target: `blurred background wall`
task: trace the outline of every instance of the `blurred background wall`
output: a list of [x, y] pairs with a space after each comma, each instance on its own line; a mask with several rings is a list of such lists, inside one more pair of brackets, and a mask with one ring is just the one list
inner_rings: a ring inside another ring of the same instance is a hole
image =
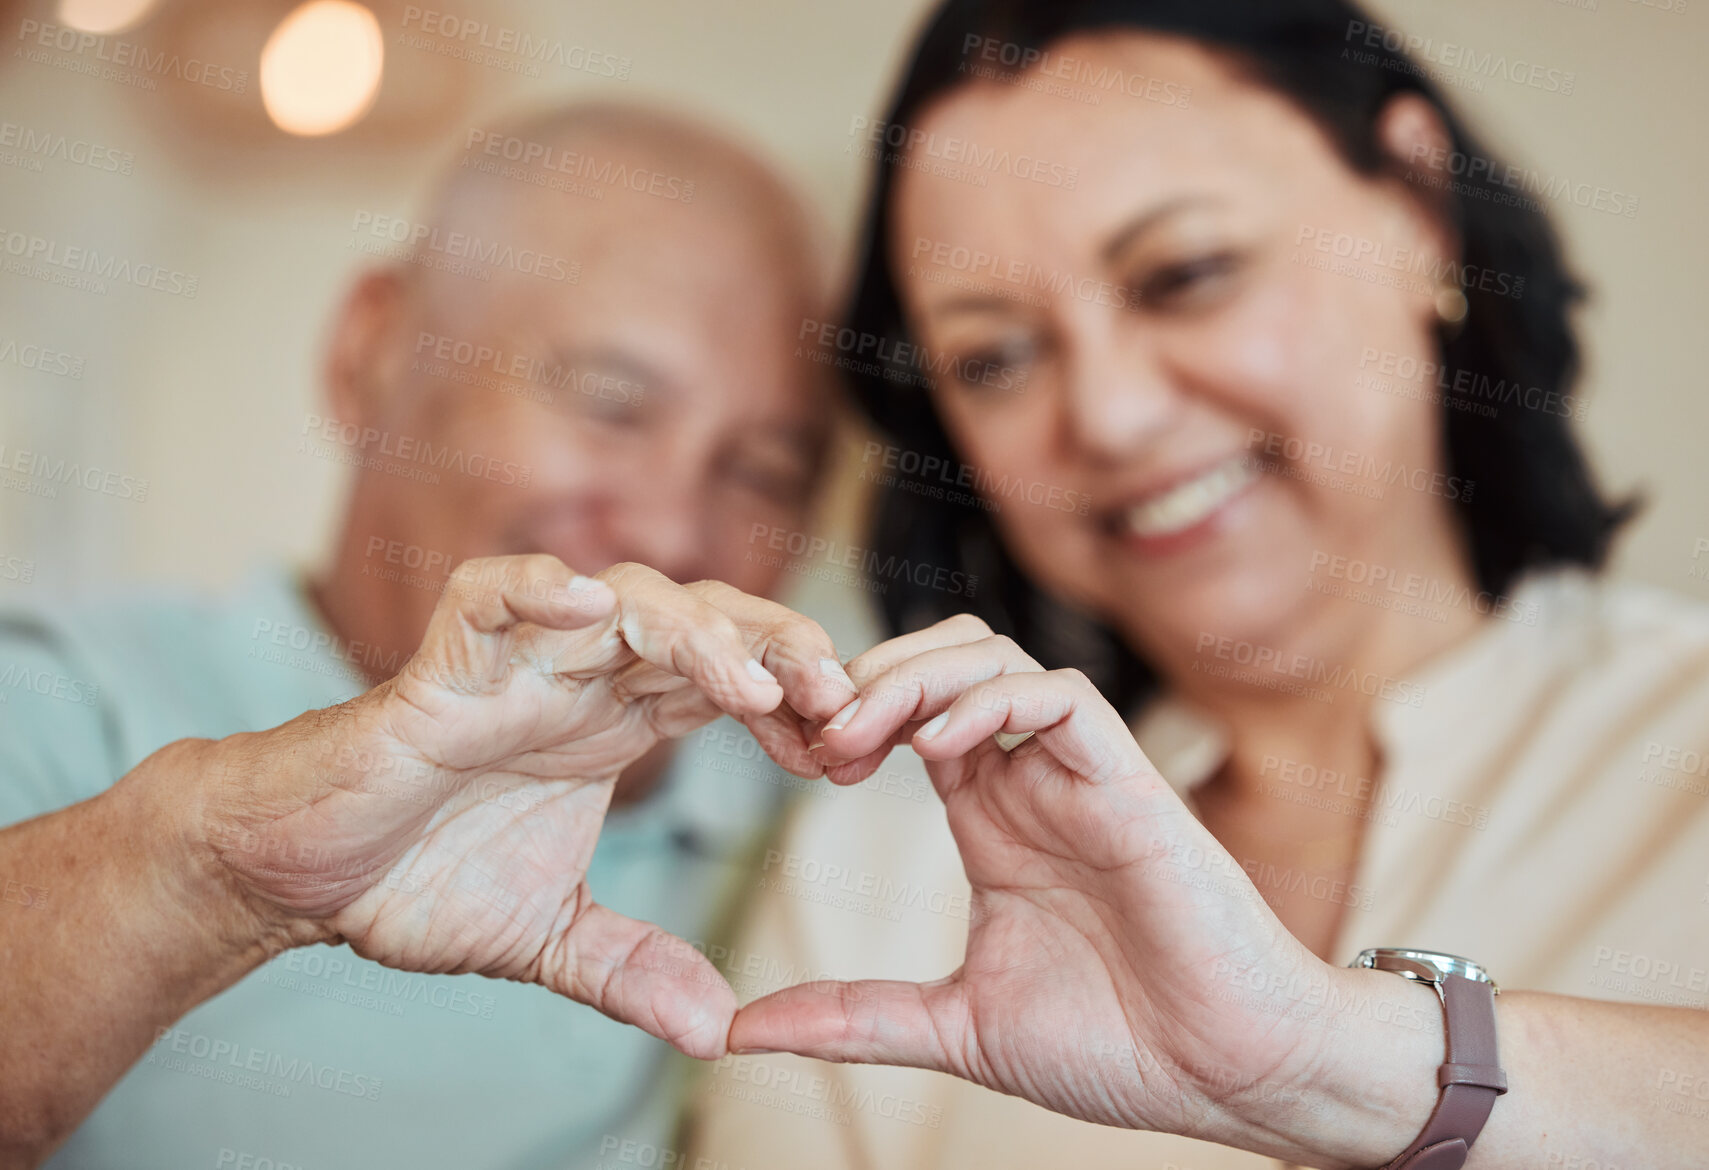
[[[769, 151], [810, 193], [845, 249], [864, 190], [867, 167], [848, 149], [851, 118], [876, 114], [927, 0], [460, 0], [457, 8], [373, 2], [388, 71], [371, 115], [347, 134], [294, 140], [268, 126], [257, 96], [260, 43], [296, 6], [284, 0], [161, 0], [136, 27], [104, 37], [42, 44], [42, 27], [76, 21], [91, 27], [147, 0], [30, 0], [0, 7], [0, 233], [112, 252], [162, 287], [108, 281], [104, 292], [64, 286], [17, 269], [10, 254], [0, 275], [0, 446], [68, 458], [148, 484], [139, 492], [63, 489], [51, 500], [11, 485], [0, 491], [0, 555], [31, 562], [37, 589], [132, 578], [223, 585], [260, 557], [316, 562], [328, 543], [344, 473], [297, 451], [307, 415], [320, 411], [318, 365], [329, 313], [363, 257], [354, 225], [359, 215], [407, 215], [426, 177], [469, 132], [516, 105], [596, 94], [679, 103], [732, 126]], [[1584, 318], [1591, 406], [1582, 429], [1608, 486], [1646, 491], [1650, 507], [1619, 549], [1618, 574], [1709, 598], [1709, 581], [1692, 575], [1697, 541], [1709, 535], [1709, 396], [1702, 391], [1703, 273], [1709, 258], [1709, 138], [1700, 125], [1709, 107], [1709, 5], [1697, 0], [1383, 0], [1376, 18], [1421, 35], [1507, 54], [1575, 75], [1570, 96], [1497, 79], [1449, 88], [1496, 148], [1545, 175], [1637, 197], [1632, 216], [1556, 201], [1557, 222], [1594, 294]], [[485, 21], [490, 41], [506, 31], [559, 45], [548, 63], [496, 51], [485, 61], [457, 60], [420, 35], [438, 11]], [[19, 150], [25, 131], [83, 142], [83, 161]], [[169, 45], [204, 68], [137, 69], [137, 47]], [[0, 601], [26, 589], [15, 572], [0, 582]], [[847, 498], [827, 522], [848, 523]]]

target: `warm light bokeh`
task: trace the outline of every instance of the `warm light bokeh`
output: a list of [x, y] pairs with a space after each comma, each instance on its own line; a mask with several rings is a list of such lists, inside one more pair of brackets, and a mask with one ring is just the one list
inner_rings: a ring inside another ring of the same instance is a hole
[[104, 35], [123, 31], [136, 25], [154, 9], [159, 0], [58, 0], [58, 18], [61, 23], [86, 32]]
[[367, 7], [345, 0], [311, 0], [288, 15], [270, 37], [260, 56], [260, 90], [266, 110], [278, 128], [301, 137], [334, 134], [358, 122], [372, 105], [382, 78], [384, 62], [383, 38], [377, 19]]

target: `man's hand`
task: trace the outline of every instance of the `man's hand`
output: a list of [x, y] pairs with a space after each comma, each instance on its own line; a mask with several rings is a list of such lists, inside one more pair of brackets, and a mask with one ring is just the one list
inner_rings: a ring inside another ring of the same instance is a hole
[[[942, 797], [974, 896], [965, 964], [948, 978], [924, 985], [877, 981], [814, 984], [779, 991], [741, 1009], [730, 1036], [733, 1051], [785, 1051], [833, 1060], [907, 1065], [941, 1070], [1084, 1120], [1229, 1140], [1238, 1133], [1230, 1120], [1255, 1096], [1298, 1093], [1324, 1030], [1288, 1012], [1292, 997], [1331, 971], [1287, 933], [1241, 870], [1150, 766], [1117, 714], [1078, 671], [1048, 671], [975, 618], [961, 617], [886, 643], [848, 664], [861, 698], [821, 731], [833, 779], [850, 782], [871, 771], [894, 743], [912, 741]], [[1273, 1012], [1245, 980], [1253, 970], [1277, 993]], [[1032, 736], [1007, 752], [993, 737], [998, 732]], [[1397, 997], [1409, 993], [1390, 975]]]
[[618, 775], [651, 748], [725, 713], [744, 720], [775, 760], [804, 775], [819, 775], [803, 730], [840, 709], [854, 693], [822, 628], [785, 608], [714, 582], [681, 587], [642, 565], [619, 565], [593, 578], [579, 577], [553, 557], [522, 557], [469, 562], [456, 572], [419, 650], [396, 677], [341, 708], [311, 713], [277, 730], [209, 745], [217, 766], [203, 796], [205, 836], [246, 907], [292, 941], [348, 942], [362, 956], [399, 969], [432, 973], [474, 972], [542, 985], [706, 1059], [723, 1055], [736, 998], [704, 956], [656, 927], [626, 918], [596, 903], [584, 879]]

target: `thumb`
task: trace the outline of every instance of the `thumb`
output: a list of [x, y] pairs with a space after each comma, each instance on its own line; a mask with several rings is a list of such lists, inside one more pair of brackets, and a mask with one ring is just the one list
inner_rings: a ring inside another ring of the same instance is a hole
[[964, 1054], [970, 1019], [958, 975], [927, 984], [874, 980], [850, 982], [824, 981], [793, 986], [758, 999], [738, 1011], [729, 1033], [729, 1048], [734, 1053], [785, 1052], [837, 1062], [908, 1066], [961, 1075], [953, 1054]]
[[581, 912], [545, 961], [537, 980], [552, 991], [592, 1007], [615, 1020], [636, 1026], [693, 1057], [710, 1060], [723, 1056], [737, 1000], [734, 991], [705, 955], [683, 940], [654, 925], [634, 920], [595, 903]]

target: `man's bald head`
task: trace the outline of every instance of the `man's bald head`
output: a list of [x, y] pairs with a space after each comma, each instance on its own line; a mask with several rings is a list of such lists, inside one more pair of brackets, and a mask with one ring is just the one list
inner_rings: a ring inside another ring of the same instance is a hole
[[[826, 294], [824, 237], [796, 193], [766, 162], [729, 135], [684, 116], [649, 107], [612, 103], [587, 103], [549, 109], [469, 131], [454, 165], [444, 170], [420, 220], [441, 242], [453, 237], [544, 253], [549, 268], [562, 261], [581, 282], [597, 283], [607, 274], [598, 268], [627, 262], [653, 244], [666, 248], [675, 241], [703, 253], [710, 266], [731, 265], [788, 293], [805, 315], [818, 313]], [[468, 308], [469, 282], [447, 266], [421, 262], [417, 256], [421, 284]], [[521, 271], [530, 261], [525, 258], [506, 265], [487, 265], [496, 280]]]

